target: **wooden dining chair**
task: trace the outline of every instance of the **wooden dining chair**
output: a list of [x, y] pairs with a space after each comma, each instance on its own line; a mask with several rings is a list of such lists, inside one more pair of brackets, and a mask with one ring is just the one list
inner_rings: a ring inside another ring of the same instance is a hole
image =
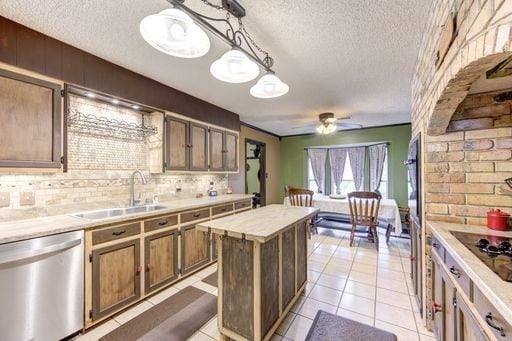
[[352, 246], [357, 227], [368, 227], [374, 242], [377, 250], [379, 247], [379, 243], [377, 230], [378, 220], [378, 216], [380, 205], [381, 195], [374, 192], [369, 192], [360, 191], [356, 192], [352, 192], [348, 194], [348, 198], [350, 210], [352, 227], [350, 239], [350, 246]]
[[[292, 206], [313, 207], [313, 198], [314, 192], [308, 189], [300, 188], [296, 188], [289, 186], [285, 186], [286, 190], [287, 190], [290, 203], [291, 207]], [[317, 225], [322, 219], [317, 217], [319, 216], [317, 215], [311, 219], [310, 226], [310, 233], [313, 232], [316, 234], [318, 233], [317, 229]]]

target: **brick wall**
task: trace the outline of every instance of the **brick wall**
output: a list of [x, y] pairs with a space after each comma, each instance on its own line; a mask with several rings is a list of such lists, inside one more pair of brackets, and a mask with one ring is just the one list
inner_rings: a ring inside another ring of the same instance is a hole
[[[485, 72], [511, 56], [512, 0], [433, 0], [427, 24], [424, 33], [412, 82], [412, 135], [422, 134], [422, 174], [424, 219], [471, 224], [483, 224], [485, 213], [491, 207], [497, 207], [512, 211], [512, 192], [505, 187], [503, 180], [512, 176], [510, 107], [511, 103], [496, 101], [494, 94], [472, 95], [468, 97], [471, 87]], [[435, 58], [444, 24], [455, 12], [458, 31], [442, 63], [436, 67]], [[427, 238], [422, 238], [424, 258], [423, 311], [429, 328], [432, 315], [426, 304], [432, 300], [430, 296], [431, 281], [429, 277], [430, 259], [430, 248]], [[428, 235], [429, 231], [423, 226], [422, 233]]]
[[486, 213], [490, 207], [508, 210], [512, 207], [512, 191], [504, 184], [504, 179], [512, 177], [512, 134], [511, 109], [512, 101], [505, 96], [509, 92], [502, 91], [491, 93], [470, 95], [461, 103], [450, 121], [446, 134], [428, 137], [425, 147], [425, 187], [426, 219], [481, 225], [486, 223]]

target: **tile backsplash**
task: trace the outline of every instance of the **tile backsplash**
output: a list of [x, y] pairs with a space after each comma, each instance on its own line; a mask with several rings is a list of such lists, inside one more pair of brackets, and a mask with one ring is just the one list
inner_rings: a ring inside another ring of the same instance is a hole
[[[142, 170], [149, 183], [143, 186], [137, 176], [136, 181], [136, 197], [140, 196], [142, 200], [158, 195], [160, 201], [176, 198], [189, 198], [201, 194], [206, 195], [210, 181], [213, 181], [217, 190], [222, 193], [228, 185], [228, 178], [226, 174], [197, 174], [193, 173], [179, 174], [174, 173], [154, 174], [149, 173], [149, 144], [147, 139], [126, 139], [98, 135], [88, 132], [80, 131], [70, 128], [68, 132], [68, 173], [46, 173], [24, 172], [0, 173], [0, 195], [10, 198], [10, 205], [1, 209], [40, 207], [109, 201], [128, 202], [129, 192], [129, 177], [135, 169]], [[135, 111], [72, 96], [70, 100], [71, 109], [111, 119], [140, 120], [141, 114]], [[21, 193], [34, 193], [34, 205], [27, 205]], [[21, 207], [20, 202], [26, 204]], [[177, 191], [178, 186], [181, 190]]]

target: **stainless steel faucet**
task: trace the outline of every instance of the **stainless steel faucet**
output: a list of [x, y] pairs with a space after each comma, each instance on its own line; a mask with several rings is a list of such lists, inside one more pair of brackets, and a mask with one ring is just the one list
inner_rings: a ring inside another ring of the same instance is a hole
[[147, 180], [143, 174], [143, 173], [138, 170], [137, 170], [133, 172], [130, 178], [130, 191], [129, 206], [132, 207], [136, 206], [135, 196], [134, 189], [135, 175], [139, 174], [141, 178], [142, 184], [147, 184]]

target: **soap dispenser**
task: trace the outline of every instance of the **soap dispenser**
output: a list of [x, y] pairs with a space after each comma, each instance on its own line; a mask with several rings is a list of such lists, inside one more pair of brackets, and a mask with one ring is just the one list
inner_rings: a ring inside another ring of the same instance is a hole
[[210, 186], [207, 192], [208, 192], [208, 196], [213, 197], [217, 196], [217, 191], [214, 186], [214, 182], [212, 181], [210, 181]]

